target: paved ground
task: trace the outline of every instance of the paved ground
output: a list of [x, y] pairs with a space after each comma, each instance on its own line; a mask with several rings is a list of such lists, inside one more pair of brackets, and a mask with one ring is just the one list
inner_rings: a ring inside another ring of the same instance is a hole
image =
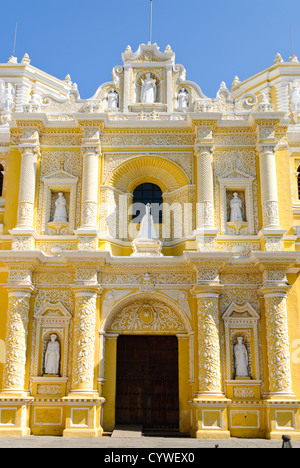
[[[222, 448], [281, 448], [282, 441], [272, 441], [257, 439], [237, 439], [233, 438], [228, 440], [209, 440], [209, 441], [186, 438], [173, 438], [147, 437], [129, 438], [105, 437], [94, 439], [71, 439], [59, 437], [37, 436], [32, 436], [23, 438], [0, 438], [0, 448], [90, 448], [105, 449], [106, 454], [108, 449], [116, 449], [120, 448], [125, 449], [135, 448], [166, 449], [188, 449], [193, 450], [201, 448], [215, 448], [216, 443]], [[296, 442], [292, 442], [293, 448], [300, 448], [300, 441]]]

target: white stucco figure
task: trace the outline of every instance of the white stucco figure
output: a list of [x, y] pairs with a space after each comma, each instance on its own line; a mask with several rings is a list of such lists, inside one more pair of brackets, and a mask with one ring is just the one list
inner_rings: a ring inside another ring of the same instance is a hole
[[249, 363], [248, 352], [242, 337], [238, 337], [238, 342], [234, 347], [234, 355], [235, 375], [237, 377], [249, 377]]
[[9, 82], [6, 86], [4, 93], [4, 109], [9, 112], [11, 112], [13, 109], [15, 104], [14, 100], [15, 94], [15, 92], [13, 87]]
[[66, 200], [62, 192], [60, 192], [57, 199], [55, 203], [56, 208], [53, 220], [53, 222], [60, 223], [64, 223], [68, 222], [66, 207]]
[[294, 81], [291, 86], [290, 94], [291, 106], [292, 111], [300, 111], [300, 82], [298, 81]]
[[151, 214], [151, 205], [148, 203], [146, 206], [146, 213], [142, 219], [140, 226], [140, 230], [138, 234], [138, 239], [157, 239], [157, 237], [154, 225], [153, 217]]
[[4, 81], [1, 80], [0, 87], [0, 109], [1, 113], [0, 122], [2, 124], [7, 124], [11, 119], [11, 114], [15, 106], [15, 91], [13, 86], [9, 83], [5, 85]]
[[52, 333], [51, 337], [51, 341], [48, 343], [46, 352], [45, 357], [45, 374], [55, 375], [59, 375], [60, 357], [60, 346], [58, 341], [57, 340], [57, 335]]
[[5, 82], [2, 80], [0, 80], [0, 106], [1, 104], [4, 100], [5, 92]]
[[151, 104], [155, 102], [156, 100], [157, 88], [156, 83], [156, 79], [153, 79], [150, 73], [147, 73], [145, 80], [142, 80], [141, 101], [143, 103], [147, 103]]
[[178, 94], [177, 99], [178, 97], [178, 107], [181, 108], [188, 108], [189, 106], [189, 94], [185, 87], [183, 87], [179, 90]]
[[109, 109], [114, 109], [114, 110], [118, 109], [119, 105], [119, 95], [117, 91], [116, 91], [113, 87], [108, 94], [107, 99], [108, 110]]
[[231, 213], [230, 217], [230, 221], [233, 222], [243, 222], [242, 211], [241, 212], [242, 206], [242, 200], [238, 197], [238, 193], [235, 192], [233, 197], [230, 202]]

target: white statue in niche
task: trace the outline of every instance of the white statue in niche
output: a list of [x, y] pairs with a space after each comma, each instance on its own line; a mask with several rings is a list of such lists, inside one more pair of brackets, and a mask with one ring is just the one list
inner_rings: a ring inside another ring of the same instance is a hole
[[234, 347], [234, 361], [235, 373], [235, 377], [249, 377], [249, 363], [248, 352], [246, 347], [243, 341], [244, 341], [242, 337], [238, 337], [238, 342]]
[[108, 94], [107, 97], [108, 109], [117, 110], [119, 106], [119, 95], [117, 91], [113, 88], [112, 88]]
[[185, 87], [183, 87], [179, 90], [177, 98], [178, 102], [178, 107], [181, 108], [188, 108], [189, 106], [189, 94]]
[[152, 104], [156, 101], [157, 88], [156, 83], [156, 79], [153, 79], [150, 73], [147, 73], [145, 80], [141, 80], [142, 82], [141, 99], [141, 103]]
[[154, 225], [153, 217], [151, 214], [151, 205], [148, 203], [146, 206], [146, 213], [142, 219], [140, 226], [140, 229], [138, 235], [138, 239], [157, 239], [157, 237]]
[[230, 206], [231, 210], [230, 219], [231, 222], [243, 222], [242, 209], [242, 200], [238, 197], [238, 193], [236, 192], [235, 192], [230, 202]]
[[4, 94], [4, 110], [11, 112], [14, 107], [15, 103], [14, 104], [15, 91], [13, 87], [9, 82], [6, 86], [6, 88]]
[[66, 207], [66, 200], [62, 192], [60, 192], [56, 201], [55, 202], [56, 209], [54, 215], [53, 222], [58, 223], [67, 223], [68, 221]]
[[57, 340], [57, 335], [55, 334], [51, 334], [51, 341], [48, 343], [46, 352], [45, 357], [45, 374], [54, 375], [59, 375], [60, 359], [60, 346], [58, 341]]
[[291, 106], [292, 111], [300, 111], [300, 82], [298, 81], [294, 81], [291, 86], [290, 94]]

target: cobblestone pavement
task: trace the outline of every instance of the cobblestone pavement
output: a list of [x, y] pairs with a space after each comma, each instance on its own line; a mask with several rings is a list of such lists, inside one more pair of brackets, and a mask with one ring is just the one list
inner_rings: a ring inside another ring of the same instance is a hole
[[[0, 438], [0, 448], [78, 448], [115, 449], [119, 448], [128, 449], [132, 448], [171, 449], [189, 449], [194, 450], [200, 448], [213, 448], [217, 445], [221, 448], [281, 448], [282, 444], [281, 440], [273, 441], [258, 439], [238, 439], [234, 438], [227, 440], [201, 440], [186, 438], [170, 438], [150, 437], [128, 438], [117, 438], [105, 437], [93, 439], [71, 439], [59, 437], [39, 436], [31, 436], [23, 438]], [[293, 448], [300, 448], [300, 441], [292, 441]]]

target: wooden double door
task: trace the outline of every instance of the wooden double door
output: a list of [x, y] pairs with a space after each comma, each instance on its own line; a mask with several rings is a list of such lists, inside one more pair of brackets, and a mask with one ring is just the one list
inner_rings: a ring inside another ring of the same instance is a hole
[[117, 354], [116, 411], [116, 424], [142, 425], [144, 429], [179, 429], [179, 401], [178, 378], [178, 340], [176, 336], [120, 335], [118, 339]]

